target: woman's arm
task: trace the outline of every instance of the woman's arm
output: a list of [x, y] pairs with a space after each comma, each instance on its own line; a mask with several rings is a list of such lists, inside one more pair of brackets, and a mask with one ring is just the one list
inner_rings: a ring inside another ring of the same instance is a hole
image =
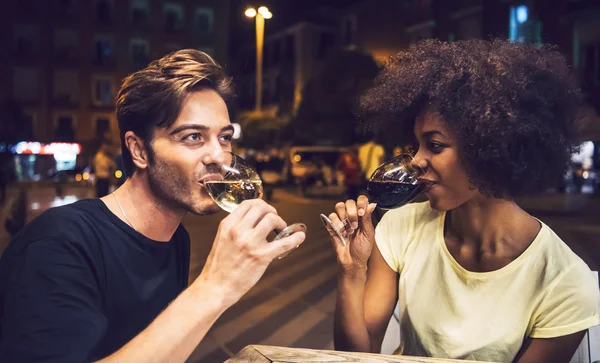
[[585, 335], [586, 331], [581, 331], [576, 333], [560, 337], [540, 339], [536, 338], [529, 338], [525, 341], [513, 363], [569, 363], [582, 340]]
[[357, 271], [352, 274], [345, 274], [341, 271], [338, 278], [338, 294], [335, 317], [334, 339], [335, 349], [340, 350], [379, 353], [385, 332], [397, 301], [398, 279], [398, 274], [388, 266], [376, 245], [369, 261], [368, 271]]

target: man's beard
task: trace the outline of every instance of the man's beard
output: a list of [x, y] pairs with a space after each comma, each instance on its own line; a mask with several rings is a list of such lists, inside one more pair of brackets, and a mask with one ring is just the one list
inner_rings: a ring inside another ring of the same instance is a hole
[[[149, 148], [148, 153], [149, 158], [148, 177], [149, 186], [152, 192], [156, 197], [159, 203], [165, 208], [173, 210], [184, 210], [191, 213], [199, 215], [214, 214], [220, 210], [216, 204], [212, 203], [199, 203], [192, 198], [197, 195], [189, 186], [190, 183], [189, 176], [155, 156], [154, 149]], [[210, 195], [206, 195], [206, 198], [210, 199]], [[199, 184], [196, 188], [200, 189]]]

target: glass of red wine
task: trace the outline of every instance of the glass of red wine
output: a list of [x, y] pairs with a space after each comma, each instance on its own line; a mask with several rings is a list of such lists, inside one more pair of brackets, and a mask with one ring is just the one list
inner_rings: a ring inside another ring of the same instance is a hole
[[[414, 160], [410, 154], [401, 154], [379, 166], [373, 173], [369, 179], [367, 187], [367, 193], [370, 203], [377, 203], [377, 207], [388, 210], [401, 207], [412, 201], [423, 189], [426, 186], [417, 180], [424, 175], [424, 171]], [[347, 218], [336, 224], [331, 221], [326, 215], [320, 214], [321, 219], [327, 229], [336, 233], [340, 239], [341, 243], [345, 246], [347, 242], [349, 222]]]

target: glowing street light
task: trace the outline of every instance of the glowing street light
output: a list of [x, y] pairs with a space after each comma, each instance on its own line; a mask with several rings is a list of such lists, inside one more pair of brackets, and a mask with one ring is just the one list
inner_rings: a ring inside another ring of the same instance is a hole
[[262, 97], [262, 74], [263, 54], [264, 32], [264, 19], [271, 19], [273, 15], [266, 6], [261, 6], [257, 9], [251, 8], [246, 9], [245, 15], [250, 18], [254, 17], [256, 20], [256, 84], [255, 111], [261, 111]]

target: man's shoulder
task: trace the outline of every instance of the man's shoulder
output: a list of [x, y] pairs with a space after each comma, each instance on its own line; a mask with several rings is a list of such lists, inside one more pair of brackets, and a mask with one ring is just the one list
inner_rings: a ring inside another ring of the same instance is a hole
[[87, 226], [91, 226], [96, 221], [104, 215], [99, 204], [101, 201], [97, 199], [85, 199], [67, 205], [51, 208], [41, 214], [24, 227], [14, 238], [12, 243], [52, 239], [67, 240], [84, 243], [89, 241], [83, 236]]

